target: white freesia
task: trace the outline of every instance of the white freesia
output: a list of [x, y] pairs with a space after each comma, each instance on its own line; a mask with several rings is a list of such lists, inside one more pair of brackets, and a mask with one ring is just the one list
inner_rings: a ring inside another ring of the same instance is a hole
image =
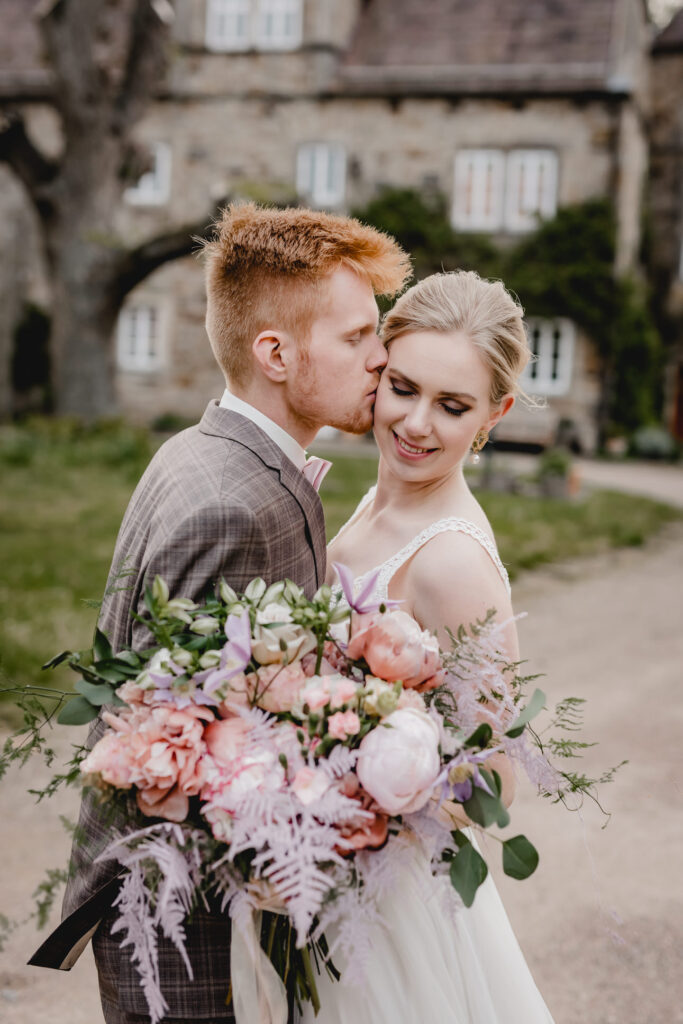
[[165, 647], [158, 650], [147, 663], [144, 670], [135, 680], [135, 684], [142, 689], [152, 689], [156, 688], [157, 684], [151, 677], [152, 674], [159, 675], [170, 675], [174, 674], [168, 669], [168, 664], [172, 659], [172, 655], [168, 648]]
[[411, 708], [396, 710], [384, 720], [382, 726], [371, 731], [361, 742], [357, 768], [358, 777], [363, 787], [383, 810], [392, 815], [410, 813], [418, 810], [427, 803], [440, 770], [438, 726], [425, 712]]
[[190, 627], [191, 631], [204, 636], [208, 636], [216, 632], [220, 627], [220, 623], [214, 616], [200, 616], [192, 622]]

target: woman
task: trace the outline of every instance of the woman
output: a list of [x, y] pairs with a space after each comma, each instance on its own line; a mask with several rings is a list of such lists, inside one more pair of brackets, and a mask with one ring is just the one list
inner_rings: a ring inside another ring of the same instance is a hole
[[[422, 625], [447, 641], [445, 630], [474, 622], [493, 607], [502, 622], [512, 617], [508, 577], [498, 555], [490, 524], [466, 482], [463, 471], [469, 453], [481, 450], [490, 431], [513, 406], [520, 374], [529, 358], [522, 311], [500, 282], [486, 282], [470, 271], [433, 275], [406, 292], [387, 316], [382, 333], [389, 355], [376, 396], [374, 432], [380, 452], [378, 480], [329, 547], [329, 561], [349, 565], [357, 580], [378, 567], [380, 594], [394, 599]], [[491, 878], [479, 889], [473, 906], [450, 916], [432, 881], [425, 858], [418, 856], [412, 869], [403, 871], [400, 883], [380, 908], [386, 927], [376, 926], [364, 986], [356, 987], [319, 978], [322, 1007], [315, 1024], [553, 1024], [552, 1019], [532, 980]], [[512, 776], [507, 764], [498, 763], [508, 803], [512, 793]], [[514, 622], [507, 626], [508, 654], [516, 661], [518, 652]], [[308, 1008], [303, 1020], [314, 1020]]]

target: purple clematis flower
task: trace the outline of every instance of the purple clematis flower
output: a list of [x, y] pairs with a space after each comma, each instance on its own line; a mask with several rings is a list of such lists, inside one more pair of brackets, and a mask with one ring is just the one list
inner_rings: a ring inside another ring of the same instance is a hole
[[232, 614], [228, 616], [225, 626], [225, 634], [228, 639], [221, 651], [221, 659], [218, 667], [196, 675], [196, 679], [202, 683], [205, 694], [211, 694], [222, 685], [236, 675], [244, 671], [251, 658], [251, 628], [249, 615], [246, 611], [240, 615]]
[[334, 562], [333, 566], [337, 573], [345, 599], [350, 607], [360, 615], [377, 611], [382, 604], [388, 609], [399, 606], [402, 602], [385, 599], [373, 599], [380, 570], [375, 570], [368, 575], [357, 596], [354, 595], [354, 579], [351, 570], [342, 564]]
[[196, 677], [188, 678], [184, 669], [170, 659], [164, 664], [170, 669], [170, 673], [151, 672], [150, 677], [155, 683], [153, 694], [154, 701], [160, 704], [173, 704], [179, 711], [193, 704], [198, 705], [218, 706], [218, 701], [203, 691], [197, 686]]
[[471, 798], [474, 786], [481, 788], [490, 795], [494, 795], [479, 770], [479, 765], [483, 764], [491, 755], [497, 752], [499, 748], [495, 748], [477, 753], [471, 753], [466, 750], [461, 750], [445, 767], [438, 780], [442, 786], [442, 793], [441, 800], [452, 799], [459, 803], [464, 803]]

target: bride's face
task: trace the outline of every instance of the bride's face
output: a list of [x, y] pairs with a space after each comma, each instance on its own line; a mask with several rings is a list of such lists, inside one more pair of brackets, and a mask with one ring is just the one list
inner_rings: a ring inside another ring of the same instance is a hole
[[388, 361], [381, 378], [375, 406], [374, 432], [382, 456], [401, 478], [418, 482], [438, 480], [457, 470], [465, 458], [478, 431], [492, 427], [513, 402], [506, 399], [499, 408], [490, 403], [491, 373], [471, 340], [465, 334], [422, 331], [399, 336], [390, 343]]

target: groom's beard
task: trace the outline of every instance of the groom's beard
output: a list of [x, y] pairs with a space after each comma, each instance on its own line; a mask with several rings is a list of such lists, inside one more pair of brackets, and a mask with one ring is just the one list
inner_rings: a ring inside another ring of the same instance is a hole
[[296, 376], [289, 388], [290, 409], [301, 422], [318, 429], [323, 426], [329, 426], [342, 431], [354, 434], [364, 434], [373, 428], [374, 401], [367, 394], [379, 384], [379, 373], [375, 382], [368, 376], [366, 393], [359, 397], [348, 393], [343, 380], [325, 378], [325, 373], [313, 363], [304, 349], [300, 354]]

